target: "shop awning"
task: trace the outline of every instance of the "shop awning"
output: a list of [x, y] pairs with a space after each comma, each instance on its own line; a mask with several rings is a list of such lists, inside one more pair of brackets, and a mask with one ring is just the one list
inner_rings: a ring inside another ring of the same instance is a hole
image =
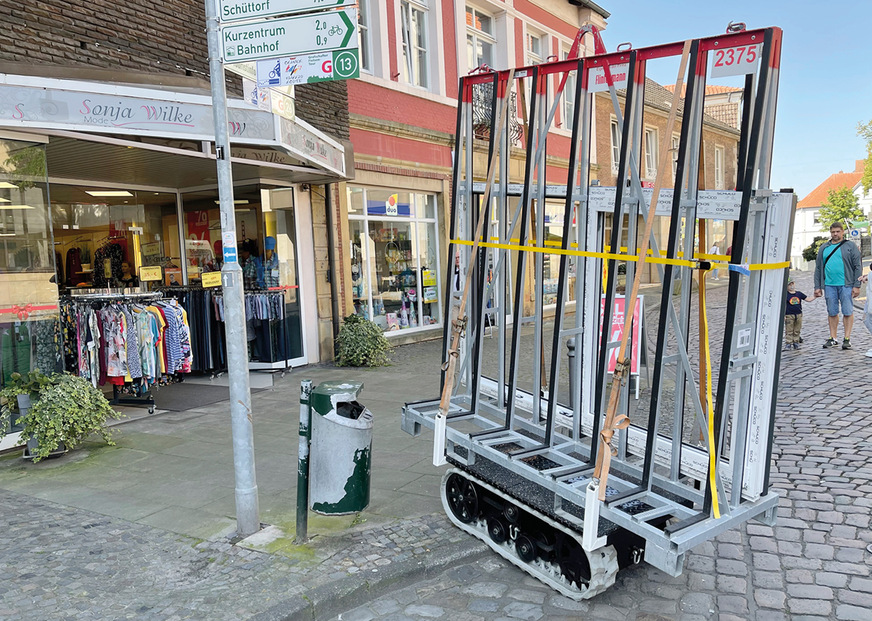
[[[37, 132], [51, 137], [47, 150], [50, 176], [77, 179], [95, 179], [94, 172], [99, 170], [101, 180], [134, 183], [180, 188], [202, 185], [216, 176], [211, 144], [215, 138], [210, 95], [123, 84], [4, 74], [0, 74], [0, 129]], [[341, 143], [299, 119], [288, 119], [240, 100], [229, 100], [229, 126], [235, 179], [272, 178], [296, 183], [339, 181], [347, 178], [345, 148]]]

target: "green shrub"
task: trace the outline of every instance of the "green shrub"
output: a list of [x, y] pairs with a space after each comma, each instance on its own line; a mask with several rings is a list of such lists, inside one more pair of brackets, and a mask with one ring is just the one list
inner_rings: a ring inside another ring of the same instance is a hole
[[5, 434], [13, 410], [17, 408], [17, 394], [31, 394], [32, 406], [17, 422], [23, 426], [22, 438], [36, 438], [37, 446], [32, 452], [33, 462], [41, 460], [63, 445], [69, 450], [80, 444], [92, 434], [99, 434], [106, 443], [112, 445], [111, 433], [106, 426], [107, 419], [121, 417], [112, 408], [104, 395], [87, 380], [67, 373], [46, 376], [36, 371], [24, 376], [13, 374], [10, 382], [0, 393], [0, 437]]
[[388, 355], [392, 352], [392, 347], [381, 330], [376, 324], [357, 315], [350, 315], [344, 319], [336, 341], [337, 356], [336, 354], [336, 366], [385, 366], [389, 364]]
[[802, 251], [802, 255], [805, 261], [812, 262], [816, 260], [819, 249], [829, 238], [820, 236], [815, 236], [814, 241]]

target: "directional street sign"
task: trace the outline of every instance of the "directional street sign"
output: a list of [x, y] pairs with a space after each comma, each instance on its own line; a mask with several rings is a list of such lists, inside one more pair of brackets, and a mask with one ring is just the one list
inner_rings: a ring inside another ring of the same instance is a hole
[[298, 13], [302, 11], [308, 11], [355, 5], [358, 0], [219, 0], [219, 19], [222, 23], [276, 15]]
[[351, 8], [345, 10], [303, 15], [244, 24], [224, 26], [221, 33], [224, 63], [243, 62], [262, 59], [338, 50], [353, 49], [358, 48], [357, 23], [357, 9]]

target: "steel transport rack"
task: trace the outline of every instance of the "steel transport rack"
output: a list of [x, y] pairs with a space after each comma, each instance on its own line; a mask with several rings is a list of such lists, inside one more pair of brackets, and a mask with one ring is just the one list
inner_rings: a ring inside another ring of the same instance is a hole
[[[606, 54], [595, 27], [583, 27], [576, 40], [594, 37], [595, 55], [505, 71], [482, 68], [461, 79], [458, 104], [448, 265], [457, 263], [464, 285], [458, 291], [450, 269], [444, 291], [445, 327], [440, 399], [405, 404], [402, 429], [417, 436], [423, 427], [434, 428], [434, 465], [450, 464], [442, 483], [443, 506], [452, 522], [525, 571], [573, 599], [589, 598], [611, 587], [620, 568], [644, 561], [671, 575], [680, 575], [688, 550], [751, 519], [774, 523], [778, 501], [769, 481], [788, 257], [795, 202], [792, 191], [772, 192], [769, 184], [782, 33], [777, 27], [753, 30], [732, 23], [724, 35]], [[735, 191], [706, 188], [704, 130], [713, 124], [704, 107], [707, 82], [729, 76], [744, 84], [740, 126], [735, 129]], [[660, 87], [645, 77], [652, 63], [678, 63], [678, 77], [670, 99], [652, 106], [645, 92]], [[595, 152], [596, 123], [613, 121], [613, 153]], [[646, 129], [653, 109], [668, 120], [656, 150]], [[707, 254], [710, 232], [731, 236], [730, 254]], [[729, 274], [717, 305], [709, 302], [713, 268]], [[593, 178], [613, 156], [616, 186], [603, 187]], [[651, 372], [641, 399], [632, 398], [628, 379], [641, 382], [640, 363]], [[554, 157], [568, 159], [568, 174], [555, 180]], [[565, 344], [572, 339], [576, 363], [568, 369]], [[513, 183], [511, 171], [524, 171]]]

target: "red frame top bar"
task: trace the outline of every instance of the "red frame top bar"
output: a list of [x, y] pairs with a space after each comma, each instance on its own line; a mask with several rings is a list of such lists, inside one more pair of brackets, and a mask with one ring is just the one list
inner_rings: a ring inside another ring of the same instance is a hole
[[[770, 60], [770, 66], [775, 68], [779, 67], [782, 29], [778, 27], [771, 27], [732, 33], [727, 33], [699, 39], [701, 52], [746, 45], [751, 45], [763, 42], [767, 31], [773, 31], [773, 48]], [[677, 56], [682, 54], [684, 41], [630, 50], [625, 50], [599, 55], [583, 57], [584, 66], [588, 68], [625, 63], [629, 61], [631, 51], [635, 51], [639, 61]], [[538, 64], [540, 75], [549, 75], [575, 70], [578, 66], [578, 58]], [[462, 77], [467, 86], [493, 82], [493, 72]], [[530, 77], [532, 66], [516, 68], [515, 79]], [[508, 70], [498, 71], [500, 83], [508, 79]]]

